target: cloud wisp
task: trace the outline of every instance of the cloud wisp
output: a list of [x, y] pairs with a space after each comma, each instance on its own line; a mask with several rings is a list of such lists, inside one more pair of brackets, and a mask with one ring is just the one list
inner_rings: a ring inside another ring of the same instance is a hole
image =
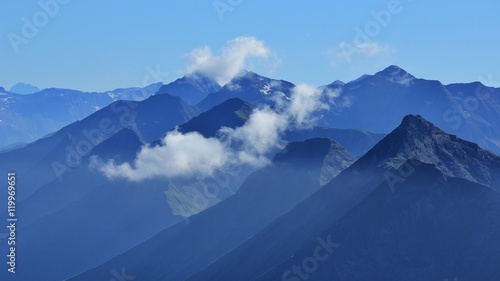
[[376, 42], [367, 42], [358, 44], [352, 43], [341, 42], [337, 47], [327, 50], [327, 54], [333, 58], [333, 64], [344, 63], [350, 63], [357, 58], [362, 57], [367, 58], [365, 57], [387, 56], [391, 55], [395, 51], [391, 46], [387, 44], [383, 44]]
[[246, 166], [257, 168], [267, 165], [270, 161], [268, 157], [272, 149], [284, 147], [284, 142], [281, 138], [284, 132], [289, 129], [310, 125], [313, 120], [312, 113], [317, 110], [329, 108], [322, 100], [323, 91], [310, 85], [300, 84], [293, 89], [290, 102], [275, 109], [267, 107], [259, 108], [254, 110], [245, 124], [237, 128], [230, 128], [224, 127], [219, 130], [218, 138], [213, 137], [207, 138], [196, 132], [182, 133], [177, 130], [167, 133], [158, 146], [144, 146], [137, 155], [133, 163], [127, 163], [117, 164], [112, 161], [105, 162], [95, 158], [93, 165], [109, 178], [122, 178], [132, 181], [140, 181], [152, 178], [169, 178], [167, 179], [194, 177], [200, 178], [209, 177], [219, 170], [239, 166]]
[[271, 51], [266, 47], [265, 43], [253, 37], [238, 37], [228, 42], [219, 55], [213, 54], [211, 49], [207, 46], [196, 49], [186, 55], [186, 57], [189, 62], [187, 69], [188, 73], [197, 72], [201, 73], [216, 80], [219, 84], [224, 85], [239, 73], [245, 66], [248, 60], [254, 58], [260, 58], [265, 59], [269, 58]]

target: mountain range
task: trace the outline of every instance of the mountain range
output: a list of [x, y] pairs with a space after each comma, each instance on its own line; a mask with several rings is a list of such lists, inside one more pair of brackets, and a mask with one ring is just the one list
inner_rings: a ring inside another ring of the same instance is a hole
[[[277, 133], [278, 140], [262, 157], [269, 159], [260, 166], [228, 164], [207, 176], [174, 177], [154, 176], [139, 178], [110, 176], [101, 166], [106, 163], [127, 164], [135, 170], [144, 151], [154, 151], [154, 157], [166, 161], [161, 151], [172, 136], [196, 136], [198, 146], [217, 143], [226, 152], [236, 149], [222, 132], [247, 130], [253, 114], [268, 110], [277, 114], [293, 102], [295, 84], [261, 76], [252, 72], [243, 72], [222, 87], [210, 77], [198, 73], [187, 75], [167, 85], [154, 84], [147, 93], [141, 88], [116, 90], [122, 96], [103, 98], [104, 94], [52, 89], [21, 96], [0, 89], [10, 112], [29, 120], [37, 117], [50, 102], [56, 104], [52, 113], [42, 123], [56, 116], [63, 120], [35, 141], [0, 152], [0, 170], [15, 171], [19, 179], [18, 206], [19, 272], [8, 280], [190, 280], [442, 280], [457, 276], [462, 280], [495, 280], [499, 278], [500, 222], [497, 218], [500, 187], [499, 124], [500, 90], [477, 83], [444, 85], [439, 82], [416, 78], [399, 67], [391, 66], [380, 72], [346, 83], [338, 81], [319, 87], [321, 105], [312, 110], [310, 122], [299, 126], [289, 125]], [[71, 92], [79, 103], [104, 102], [102, 108], [85, 113], [75, 121], [68, 117], [71, 111]], [[7, 252], [6, 243], [0, 243], [0, 251]], [[1, 204], [7, 204], [6, 195], [0, 195]], [[21, 126], [19, 132], [31, 131]]]
[[[279, 217], [256, 234], [247, 233], [248, 239], [235, 248], [226, 235], [245, 230], [249, 219], [239, 213], [234, 217], [234, 211], [244, 209], [242, 202], [231, 208], [231, 200], [242, 200], [248, 196], [253, 202], [249, 205], [264, 207], [257, 203], [267, 197], [274, 198], [266, 209], [287, 197], [283, 194], [275, 198], [275, 191], [292, 186], [288, 181], [304, 183], [296, 177], [273, 175], [274, 181], [263, 175], [256, 176], [264, 189], [255, 196], [245, 192], [245, 184], [236, 195], [194, 217], [191, 225], [169, 228], [142, 244], [100, 266], [70, 280], [88, 280], [106, 274], [110, 268], [126, 268], [138, 278], [148, 280], [182, 280], [200, 267], [200, 259], [209, 265], [185, 280], [293, 280], [298, 279], [325, 280], [332, 276], [342, 280], [419, 280], [449, 276], [479, 276], [481, 281], [490, 276], [499, 276], [498, 264], [494, 262], [483, 263], [479, 260], [497, 260], [500, 245], [497, 241], [499, 221], [494, 214], [498, 211], [498, 176], [500, 172], [500, 157], [473, 144], [445, 133], [421, 117], [411, 115], [404, 118], [401, 124], [361, 158], [288, 212]], [[321, 141], [313, 139], [302, 144], [292, 144], [274, 158], [277, 163], [283, 158], [299, 166], [307, 162], [304, 157], [312, 158]], [[462, 170], [468, 170], [469, 161], [475, 161], [488, 176], [476, 173], [465, 180]], [[311, 261], [309, 268], [305, 260], [312, 260], [311, 256], [318, 245], [326, 247], [321, 261]], [[237, 229], [226, 231], [211, 224], [220, 219]], [[416, 145], [425, 148], [435, 146], [434, 150], [415, 150]], [[174, 261], [181, 255], [185, 255], [178, 266]], [[213, 226], [218, 234], [206, 235]], [[400, 179], [395, 183], [387, 172]], [[226, 246], [231, 247], [230, 251], [217, 251]], [[308, 269], [300, 271], [295, 265], [302, 265]], [[333, 159], [341, 159], [337, 150]], [[189, 227], [198, 228], [189, 235]], [[454, 249], [459, 249], [459, 256], [454, 256]], [[300, 150], [307, 142], [312, 146]], [[255, 176], [250, 176], [246, 183], [252, 182]], [[481, 251], [477, 249], [489, 248], [488, 253]], [[201, 256], [194, 253], [201, 249]], [[216, 244], [215, 249], [206, 247]], [[439, 158], [444, 155], [454, 158]], [[303, 175], [295, 173], [302, 180]], [[430, 158], [430, 153], [438, 158]], [[197, 232], [203, 237], [196, 237]]]
[[323, 88], [340, 93], [335, 103], [329, 110], [324, 112], [324, 117], [321, 124], [327, 127], [344, 128], [356, 128], [378, 133], [387, 133], [398, 124], [401, 119], [409, 113], [421, 115], [444, 130], [465, 139], [476, 143], [483, 147], [495, 152], [500, 153], [500, 89], [485, 86], [479, 82], [444, 85], [438, 81], [417, 78], [397, 66], [391, 66], [373, 75], [367, 75], [346, 84], [334, 83]]
[[56, 131], [73, 122], [84, 118], [117, 100], [126, 100], [137, 101], [145, 99], [155, 93], [161, 87], [162, 83], [157, 83], [141, 88], [133, 88], [117, 89], [110, 91], [99, 93], [88, 93], [75, 90], [50, 88], [42, 90], [32, 94], [23, 95], [9, 92], [2, 88], [0, 90], [0, 133], [3, 137], [0, 140], [0, 148], [15, 148], [23, 144], [32, 142], [40, 138]]

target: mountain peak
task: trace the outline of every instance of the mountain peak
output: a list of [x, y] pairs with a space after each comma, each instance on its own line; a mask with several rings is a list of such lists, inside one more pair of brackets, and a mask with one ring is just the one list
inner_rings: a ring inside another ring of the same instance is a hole
[[500, 169], [500, 157], [488, 151], [483, 149], [474, 143], [463, 140], [453, 135], [448, 134], [419, 115], [407, 115], [402, 121], [400, 125], [362, 157], [362, 161], [363, 165], [372, 164], [379, 167], [396, 169], [404, 165], [405, 159], [414, 159], [424, 163], [433, 164], [442, 172], [448, 176], [463, 178], [492, 187], [498, 186], [500, 178], [498, 177], [496, 172], [491, 172], [491, 169]]
[[400, 67], [395, 65], [391, 65], [389, 66], [383, 70], [377, 73], [383, 74], [387, 74], [392, 76], [397, 75], [402, 75], [409, 74], [409, 73]]
[[239, 98], [232, 98], [221, 103], [193, 118], [179, 127], [180, 132], [186, 133], [195, 131], [201, 134], [205, 137], [215, 137], [222, 126], [223, 127], [236, 128], [242, 126], [248, 119], [254, 108], [254, 106]]
[[192, 81], [200, 83], [203, 83], [216, 84], [220, 86], [216, 80], [200, 72], [193, 72], [188, 74], [187, 74], [183, 77], [178, 79], [178, 80], [183, 81]]
[[245, 70], [240, 73], [240, 74], [236, 76], [227, 84], [232, 83], [233, 83], [237, 81], [246, 80], [254, 81], [257, 80], [263, 81], [264, 80], [269, 80], [269, 78], [262, 76], [254, 72]]
[[341, 87], [345, 85], [345, 82], [344, 82], [340, 80], [335, 80], [335, 81], [327, 85], [327, 87]]
[[411, 85], [415, 77], [403, 69], [395, 65], [392, 65], [388, 67], [381, 71], [376, 73], [375, 76], [381, 77], [391, 82], [407, 86]]
[[239, 98], [257, 106], [266, 104], [267, 105], [274, 106], [277, 98], [285, 100], [290, 100], [291, 92], [294, 87], [292, 83], [282, 80], [277, 80], [262, 76], [254, 72], [248, 71], [243, 75], [235, 77], [223, 86], [220, 91], [209, 94], [209, 95], [197, 105], [204, 110], [208, 110], [214, 106], [221, 103], [226, 100], [232, 98]]
[[196, 104], [205, 98], [208, 94], [219, 91], [221, 87], [214, 79], [203, 74], [198, 72], [193, 72], [168, 84], [161, 87], [155, 95], [168, 94], [181, 97], [185, 100], [192, 105]]
[[10, 92], [20, 94], [32, 94], [41, 90], [39, 88], [28, 83], [18, 83], [11, 87]]
[[410, 115], [405, 116], [402, 121], [400, 127], [415, 130], [423, 133], [428, 132], [434, 130], [438, 130], [442, 132], [439, 128], [435, 127], [432, 123], [423, 118], [422, 116], [418, 115], [414, 115], [410, 114]]

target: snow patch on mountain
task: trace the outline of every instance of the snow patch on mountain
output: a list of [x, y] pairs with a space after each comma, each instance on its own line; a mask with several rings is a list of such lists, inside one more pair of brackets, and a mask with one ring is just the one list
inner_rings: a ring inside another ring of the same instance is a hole
[[118, 100], [116, 99], [118, 96], [118, 95], [114, 93], [110, 92], [107, 93], [109, 97], [111, 97], [114, 101]]
[[269, 94], [271, 90], [271, 88], [269, 84], [267, 84], [259, 91], [262, 93], [266, 95], [270, 95]]

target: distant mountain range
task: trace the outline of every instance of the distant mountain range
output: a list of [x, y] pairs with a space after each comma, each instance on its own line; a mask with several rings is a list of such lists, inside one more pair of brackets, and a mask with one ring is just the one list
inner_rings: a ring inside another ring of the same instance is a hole
[[483, 147], [496, 152], [500, 153], [500, 89], [485, 86], [478, 82], [459, 84], [444, 85], [438, 81], [419, 79], [396, 66], [391, 66], [373, 75], [366, 75], [354, 81], [344, 84], [335, 83], [324, 87], [340, 93], [333, 106], [327, 111], [323, 112], [324, 118], [320, 124], [328, 127], [343, 128], [355, 128], [380, 133], [388, 133], [407, 114], [419, 114], [434, 123], [445, 131], [476, 143]]
[[[0, 128], [13, 136], [0, 140], [11, 146], [0, 154], [0, 171], [15, 171], [19, 179], [17, 196], [18, 208], [19, 270], [15, 277], [0, 271], [1, 280], [130, 280], [239, 280], [399, 280], [444, 280], [458, 276], [460, 280], [498, 280], [500, 276], [500, 208], [500, 91], [478, 83], [443, 85], [439, 82], [416, 78], [399, 67], [391, 66], [382, 71], [347, 83], [337, 81], [321, 87], [323, 104], [312, 113], [314, 122], [280, 131], [279, 140], [266, 154], [269, 164], [263, 168], [226, 166], [205, 177], [193, 176], [188, 178], [152, 177], [142, 180], [106, 177], [99, 165], [111, 160], [117, 165], [128, 163], [134, 168], [139, 152], [164, 145], [166, 137], [174, 133], [195, 135], [202, 140], [223, 143], [225, 135], [220, 132], [245, 128], [253, 113], [265, 109], [279, 111], [291, 102], [294, 84], [261, 76], [252, 72], [244, 72], [222, 87], [209, 77], [198, 74], [187, 75], [167, 85], [155, 84], [147, 88], [122, 89], [107, 93], [84, 93], [70, 90], [50, 89], [27, 95], [12, 94], [0, 87], [0, 119], [12, 122]], [[13, 143], [29, 136], [35, 140], [21, 145]], [[7, 243], [0, 243], [0, 252], [7, 252]], [[0, 204], [7, 205], [7, 199], [3, 193]], [[103, 108], [91, 108], [101, 102]]]
[[[329, 105], [329, 109], [319, 109], [316, 114], [319, 126], [329, 128], [356, 129], [385, 134], [397, 125], [402, 118], [408, 114], [418, 114], [429, 120], [445, 130], [467, 140], [472, 141], [487, 149], [500, 153], [500, 89], [485, 86], [478, 82], [459, 84], [444, 85], [438, 81], [417, 78], [397, 66], [391, 66], [373, 75], [365, 75], [349, 83], [344, 83], [338, 80], [328, 85], [320, 87], [326, 92], [323, 101]], [[239, 98], [255, 105], [268, 105], [272, 107], [276, 105], [276, 100], [280, 100], [285, 103], [289, 102], [292, 90], [295, 85], [286, 81], [270, 79], [251, 72], [247, 72], [235, 78], [216, 92], [207, 93], [216, 89], [211, 86], [214, 82], [207, 78], [207, 83], [205, 89], [205, 97], [198, 105], [203, 111], [232, 98]], [[330, 93], [334, 93], [335, 98], [330, 99], [326, 96]], [[196, 88], [202, 87], [197, 83]]]
[[162, 85], [162, 83], [158, 83], [142, 88], [132, 88], [120, 89], [99, 93], [89, 93], [66, 89], [45, 89], [32, 94], [22, 95], [5, 91], [2, 87], [0, 90], [0, 136], [0, 149], [4, 147], [10, 147], [14, 144], [28, 143], [36, 140], [48, 134], [52, 133], [73, 122], [84, 118], [117, 100], [128, 100], [137, 101], [145, 99], [155, 93]]
[[37, 92], [41, 90], [39, 88], [28, 83], [18, 83], [16, 84], [10, 88], [10, 92], [13, 93], [26, 95], [27, 94], [32, 94]]
[[[444, 85], [437, 81], [416, 78], [397, 66], [391, 66], [373, 75], [365, 75], [349, 83], [344, 83], [338, 80], [328, 85], [320, 87], [325, 93], [334, 92], [337, 97], [333, 99], [323, 98], [324, 102], [329, 104], [329, 109], [319, 109], [316, 114], [319, 126], [327, 128], [354, 129], [386, 134], [407, 114], [419, 114], [447, 131], [500, 154], [500, 89], [485, 86], [478, 82]], [[294, 84], [286, 81], [267, 78], [252, 72], [245, 72], [222, 87], [213, 79], [198, 73], [187, 75], [166, 85], [159, 83], [143, 88], [120, 89], [102, 93], [84, 93], [72, 90], [48, 89], [29, 95], [22, 96], [0, 90], [0, 99], [3, 103], [0, 108], [0, 131], [5, 137], [0, 140], [0, 147], [11, 149], [55, 131], [72, 122], [83, 118], [116, 100], [142, 100], [153, 94], [168, 94], [180, 97], [192, 105], [197, 105], [203, 112], [231, 98], [239, 98], [255, 106], [264, 105], [275, 106], [278, 99], [285, 103], [289, 101]]]

